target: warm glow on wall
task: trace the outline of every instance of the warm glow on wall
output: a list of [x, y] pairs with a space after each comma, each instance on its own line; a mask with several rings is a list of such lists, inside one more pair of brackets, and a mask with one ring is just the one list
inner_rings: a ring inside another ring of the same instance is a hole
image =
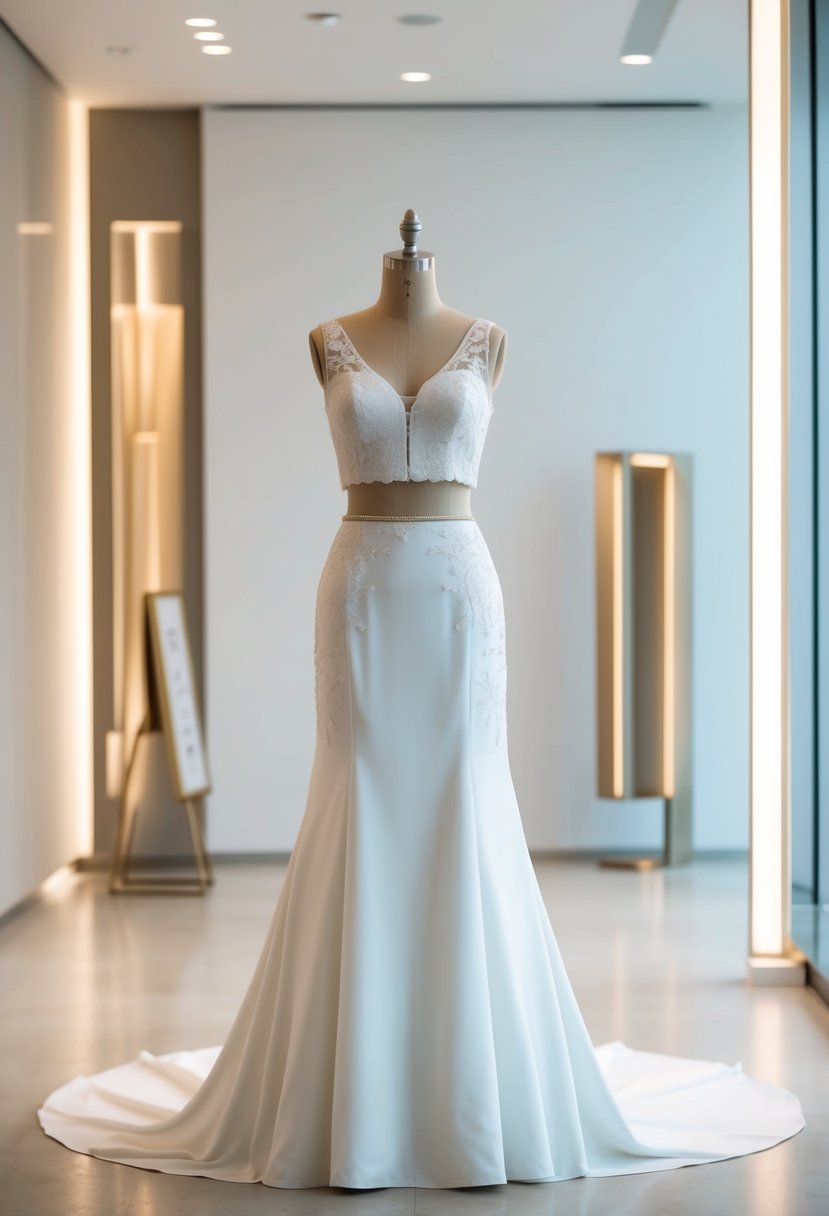
[[90, 345], [88, 110], [84, 103], [72, 99], [68, 103], [69, 129], [69, 174], [71, 242], [70, 261], [72, 382], [71, 386], [72, 448], [69, 456], [74, 474], [73, 540], [71, 602], [66, 606], [72, 617], [73, 654], [68, 658], [74, 668], [75, 701], [71, 721], [66, 725], [73, 733], [74, 783], [71, 800], [74, 807], [76, 852], [81, 857], [93, 852], [93, 729], [92, 706], [92, 585]]
[[675, 666], [676, 644], [675, 628], [676, 610], [676, 492], [674, 463], [669, 456], [657, 453], [633, 453], [630, 459], [631, 467], [664, 470], [663, 527], [664, 536], [662, 589], [664, 604], [662, 647], [662, 675], [664, 690], [662, 701], [662, 771], [665, 797], [674, 796], [676, 782], [675, 767], [675, 727], [676, 677]]
[[[184, 309], [181, 300], [181, 243], [183, 226], [180, 220], [124, 220], [111, 223], [110, 269], [113, 561], [113, 724], [106, 737], [107, 794], [113, 798], [122, 794], [147, 713], [145, 593], [183, 586], [183, 514]], [[144, 776], [137, 774], [139, 795]], [[146, 757], [139, 758], [146, 775]]]
[[662, 593], [665, 605], [665, 616], [662, 622], [662, 777], [666, 798], [672, 798], [676, 786], [675, 727], [673, 723], [673, 708], [676, 702], [676, 471], [670, 456], [663, 456], [657, 452], [632, 452], [631, 465], [635, 468], [665, 469], [664, 494], [664, 529], [662, 533]]
[[674, 465], [670, 462], [665, 466], [664, 503], [664, 533], [666, 540], [664, 551], [663, 586], [665, 612], [663, 630], [663, 714], [662, 765], [665, 796], [670, 798], [674, 797], [676, 784], [675, 759], [676, 653], [676, 589], [677, 567], [676, 540], [676, 477]]
[[691, 569], [690, 516], [691, 459], [686, 454], [636, 451], [629, 453], [597, 453], [595, 466], [596, 514], [597, 744], [599, 797], [623, 800], [655, 796], [664, 799], [674, 861], [689, 852], [692, 792], [690, 753], [691, 705], [690, 672], [690, 585]]
[[621, 462], [617, 462], [612, 468], [612, 534], [613, 538], [612, 609], [613, 650], [612, 665], [612, 683], [613, 687], [612, 706], [613, 717], [612, 732], [612, 747], [613, 751], [612, 774], [613, 796], [621, 798], [624, 793], [624, 617], [623, 607], [624, 585], [623, 473]]

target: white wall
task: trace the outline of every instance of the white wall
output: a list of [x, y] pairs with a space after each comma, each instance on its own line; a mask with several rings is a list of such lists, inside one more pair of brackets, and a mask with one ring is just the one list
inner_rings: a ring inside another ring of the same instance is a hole
[[641, 446], [689, 452], [695, 456], [695, 844], [699, 849], [747, 846], [748, 671], [747, 179], [745, 110], [716, 108], [696, 111], [207, 111], [204, 122], [207, 723], [215, 790], [208, 809], [211, 847], [235, 851], [291, 848], [303, 810], [313, 752], [313, 618], [317, 579], [345, 504], [305, 334], [318, 322], [374, 303], [379, 288], [382, 252], [399, 246], [398, 223], [406, 207], [416, 207], [424, 224], [422, 245], [436, 253], [439, 291], [445, 303], [505, 326], [510, 346], [472, 506], [500, 572], [507, 612], [509, 751], [528, 840], [532, 848], [647, 847], [659, 840], [660, 805], [617, 806], [594, 798], [593, 452]]
[[[90, 791], [89, 532], [88, 398], [83, 398], [82, 365], [73, 336], [84, 331], [83, 301], [73, 297], [75, 256], [82, 259], [85, 246], [73, 245], [72, 219], [82, 201], [74, 192], [73, 164], [69, 148], [80, 129], [79, 114], [16, 41], [0, 26], [0, 439], [0, 912], [8, 909], [63, 864], [89, 851], [91, 823]], [[28, 234], [18, 226], [32, 222], [51, 225], [45, 232]]]

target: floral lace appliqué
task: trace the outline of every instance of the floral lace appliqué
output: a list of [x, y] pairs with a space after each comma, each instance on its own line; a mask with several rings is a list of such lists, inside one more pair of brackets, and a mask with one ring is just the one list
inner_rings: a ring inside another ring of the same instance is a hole
[[489, 342], [491, 322], [479, 317], [472, 323], [459, 348], [442, 370], [452, 370], [465, 369], [473, 371], [487, 384], [489, 380]]
[[507, 671], [506, 650], [503, 643], [481, 651], [481, 658], [485, 660], [486, 665], [475, 681], [476, 688], [479, 695], [476, 703], [478, 707], [484, 707], [487, 715], [485, 721], [487, 727], [494, 729], [495, 745], [500, 743], [502, 735], [506, 730], [506, 703]]
[[428, 548], [425, 553], [443, 556], [447, 561], [448, 577], [441, 586], [459, 599], [464, 614], [455, 624], [455, 630], [463, 630], [473, 623], [479, 624], [488, 644], [482, 648], [478, 657], [479, 674], [474, 678], [476, 693], [475, 704], [486, 712], [485, 724], [494, 730], [495, 743], [499, 744], [506, 727], [506, 700], [507, 672], [504, 605], [499, 581], [485, 540], [477, 528], [460, 532], [433, 525], [432, 530], [441, 537], [442, 543]]
[[391, 553], [391, 537], [400, 542], [407, 541], [410, 526], [393, 520], [362, 528], [345, 528], [337, 535], [324, 566], [318, 589], [315, 619], [315, 695], [318, 726], [330, 743], [345, 704], [346, 689], [345, 652], [340, 630], [347, 625], [364, 632], [368, 625], [363, 605], [375, 585], [371, 578], [371, 566], [377, 558]]
[[431, 530], [442, 538], [442, 543], [428, 548], [426, 554], [438, 554], [448, 559], [447, 569], [449, 577], [442, 587], [458, 596], [465, 611], [460, 620], [455, 623], [455, 629], [462, 629], [471, 621], [480, 621], [484, 632], [488, 637], [492, 631], [503, 631], [504, 625], [503, 603], [499, 583], [486, 542], [477, 528], [459, 530], [433, 525]]
[[342, 371], [360, 371], [365, 369], [366, 365], [339, 323], [335, 320], [322, 323], [321, 328], [324, 334], [327, 375], [328, 379]]
[[365, 362], [338, 321], [322, 322], [326, 366], [325, 407], [336, 456], [341, 488], [360, 483], [404, 481], [456, 481], [475, 487], [493, 405], [489, 381], [489, 342], [492, 323], [481, 317], [472, 322], [455, 352], [444, 366], [425, 380], [408, 409], [392, 385]]

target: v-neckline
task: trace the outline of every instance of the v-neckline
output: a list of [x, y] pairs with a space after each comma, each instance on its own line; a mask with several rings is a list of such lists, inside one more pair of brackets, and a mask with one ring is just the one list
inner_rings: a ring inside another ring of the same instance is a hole
[[[475, 318], [465, 332], [456, 348], [442, 366], [422, 383], [417, 393], [413, 396], [400, 394], [389, 381], [367, 363], [340, 322], [335, 319], [333, 323], [339, 329], [361, 366], [391, 391], [398, 400], [406, 415], [410, 416], [424, 388], [436, 378], [447, 370], [449, 366], [464, 348], [474, 328], [482, 318]], [[407, 409], [406, 402], [410, 400], [411, 404]]]

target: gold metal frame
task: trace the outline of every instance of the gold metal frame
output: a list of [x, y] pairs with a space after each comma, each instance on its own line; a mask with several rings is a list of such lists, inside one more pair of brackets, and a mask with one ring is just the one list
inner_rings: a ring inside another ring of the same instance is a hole
[[[196, 727], [199, 734], [208, 782], [201, 790], [184, 792], [173, 735], [173, 722], [163, 656], [154, 608], [155, 598], [175, 596], [181, 600], [184, 647], [195, 701], [194, 671], [181, 590], [149, 592], [144, 595], [146, 632], [150, 645], [145, 647], [149, 705], [135, 738], [128, 758], [121, 789], [116, 837], [109, 882], [109, 892], [116, 893], [203, 894], [214, 881], [214, 873], [202, 834], [203, 795], [211, 789], [200, 718], [196, 704]], [[140, 740], [160, 729], [164, 733], [170, 770], [175, 788], [176, 799], [184, 803], [193, 846], [197, 873], [195, 877], [168, 876], [135, 877], [130, 871], [130, 860], [138, 806], [131, 806], [129, 801], [130, 783]]]

